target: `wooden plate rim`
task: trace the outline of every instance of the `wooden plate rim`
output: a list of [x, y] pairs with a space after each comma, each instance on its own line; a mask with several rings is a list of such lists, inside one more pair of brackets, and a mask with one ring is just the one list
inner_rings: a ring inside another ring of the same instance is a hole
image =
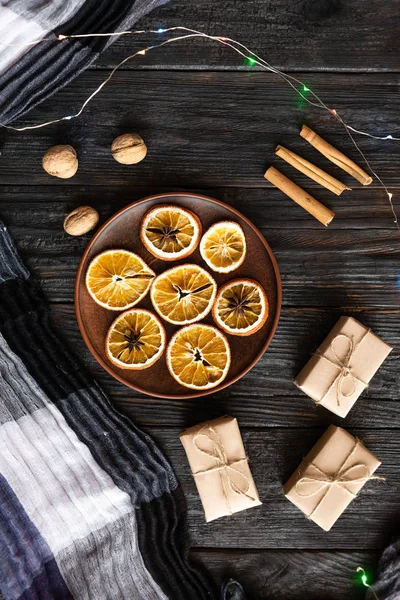
[[[282, 286], [279, 268], [273, 252], [266, 240], [259, 230], [248, 218], [235, 208], [219, 200], [200, 194], [185, 192], [169, 192], [149, 196], [132, 203], [121, 209], [109, 218], [100, 228], [89, 242], [82, 256], [77, 272], [74, 289], [74, 302], [77, 321], [82, 336], [88, 349], [100, 365], [113, 377], [128, 387], [140, 393], [155, 397], [167, 399], [180, 399], [185, 400], [205, 396], [222, 390], [235, 383], [250, 371], [265, 353], [275, 334], [280, 317], [282, 301]], [[112, 221], [139, 204], [163, 198], [167, 203], [169, 199], [180, 196], [196, 198], [206, 200], [229, 210], [245, 221], [258, 237], [264, 246], [272, 263], [277, 287], [276, 312], [272, 326], [264, 344], [258, 354], [244, 370], [232, 379], [208, 390], [198, 391], [192, 390], [192, 393], [176, 395], [150, 392], [143, 388], [127, 381], [119, 375], [105, 362], [92, 345], [83, 323], [79, 302], [79, 286], [87, 256], [96, 241]]]

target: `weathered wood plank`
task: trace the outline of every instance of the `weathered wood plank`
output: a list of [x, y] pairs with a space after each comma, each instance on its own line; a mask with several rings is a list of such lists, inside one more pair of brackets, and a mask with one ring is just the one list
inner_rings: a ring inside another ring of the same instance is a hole
[[[112, 399], [119, 409], [142, 425], [174, 425], [182, 428], [207, 416], [216, 417], [226, 412], [236, 414], [243, 426], [260, 427], [321, 427], [333, 422], [340, 425], [343, 421], [321, 407], [317, 407], [301, 392], [292, 383], [294, 377], [342, 313], [338, 310], [284, 309], [276, 335], [268, 351], [257, 365], [241, 380], [220, 393], [203, 398], [183, 401], [152, 398], [139, 394], [110, 377], [95, 360], [86, 348], [77, 326], [73, 307], [69, 305], [51, 305], [54, 324]], [[400, 343], [400, 311], [389, 312], [373, 310], [350, 313], [370, 327], [396, 348], [373, 378], [369, 387], [355, 405], [346, 420], [346, 425], [362, 428], [400, 428], [400, 408], [397, 397], [400, 381], [400, 375], [398, 367]]]
[[[339, 69], [349, 71], [398, 70], [399, 39], [396, 26], [398, 22], [398, 5], [395, 0], [385, 0], [385, 11], [380, 0], [371, 0], [366, 7], [364, 0], [348, 0], [341, 2], [330, 0], [322, 2], [281, 0], [277, 2], [270, 0], [254, 0], [244, 3], [239, 0], [220, 1], [202, 0], [190, 4], [182, 0], [174, 0], [139, 22], [138, 27], [142, 29], [183, 25], [215, 35], [231, 36], [241, 42], [275, 66], [292, 70], [296, 69], [323, 70]], [[164, 48], [148, 58], [141, 59], [142, 68], [159, 68], [235, 69], [246, 68], [245, 60], [225, 49], [208, 42], [200, 41]], [[146, 47], [147, 41], [121, 38], [96, 63], [101, 66], [113, 66], [132, 52], [132, 48]], [[139, 68], [136, 61], [131, 68]], [[147, 40], [154, 44], [154, 37]]]
[[[97, 186], [6, 186], [0, 186], [0, 217], [8, 224], [22, 227], [28, 224], [32, 227], [32, 232], [41, 237], [46, 229], [46, 235], [57, 236], [57, 245], [66, 246], [75, 250], [75, 243], [79, 251], [83, 248], [81, 241], [68, 238], [62, 233], [62, 224], [67, 213], [78, 205], [87, 204], [96, 208], [101, 216], [100, 224], [124, 206], [151, 195], [164, 193], [187, 192], [187, 188], [179, 187], [139, 186], [130, 184], [123, 186], [114, 186], [99, 190]], [[324, 231], [320, 223], [286, 197], [277, 188], [212, 188], [210, 189], [190, 189], [194, 193], [198, 193], [218, 199], [236, 208], [258, 225], [265, 224], [268, 230], [275, 229], [286, 229], [291, 230], [308, 229]], [[393, 217], [385, 191], [370, 187], [362, 189], [356, 189], [339, 199], [333, 198], [329, 191], [320, 187], [312, 191], [320, 200], [335, 210], [336, 216], [329, 226], [329, 231], [336, 229], [394, 229]], [[298, 182], [305, 187], [306, 182], [301, 182], [299, 177]], [[43, 232], [35, 228], [43, 226]], [[85, 244], [90, 236], [83, 238]]]
[[[267, 165], [274, 163], [300, 182], [304, 182], [291, 167], [284, 168], [283, 161], [274, 157], [274, 148], [278, 142], [305, 156], [355, 188], [360, 188], [359, 184], [331, 164], [300, 137], [299, 132], [302, 122], [307, 122], [356, 161], [362, 162], [344, 129], [329, 112], [309, 106], [282, 80], [271, 74], [222, 73], [146, 72], [117, 72], [114, 80], [102, 91], [79, 119], [42, 129], [20, 133], [2, 131], [0, 175], [0, 184], [53, 185], [99, 185], [103, 187], [126, 184], [129, 180], [136, 185], [179, 186], [210, 188], [216, 186], [271, 187], [263, 177]], [[384, 134], [395, 133], [398, 128], [398, 109], [395, 91], [400, 76], [362, 75], [304, 74], [307, 84], [357, 128]], [[25, 122], [38, 123], [74, 112], [104, 77], [104, 73], [87, 71], [52, 98], [31, 112]], [[359, 138], [359, 144], [368, 156], [374, 169], [382, 175], [389, 186], [400, 186], [400, 177], [397, 165], [400, 154], [400, 146], [394, 142]], [[77, 150], [80, 160], [79, 172], [69, 181], [56, 180], [44, 172], [41, 166], [42, 156], [50, 145], [63, 142], [72, 144]], [[143, 135], [149, 147], [148, 157], [137, 166], [127, 167], [119, 164], [111, 157], [110, 146], [114, 137], [128, 130], [133, 130]], [[337, 199], [330, 194], [332, 207], [345, 204], [345, 200]], [[315, 190], [315, 184], [306, 185]]]
[[[285, 230], [270, 229], [262, 219], [254, 219], [271, 246], [279, 263], [283, 285], [283, 302], [285, 306], [314, 306], [369, 307], [374, 305], [397, 308], [399, 304], [399, 283], [395, 265], [399, 255], [399, 236], [396, 230], [367, 229], [358, 231], [334, 230]], [[73, 240], [61, 231], [61, 221], [54, 227], [47, 228], [43, 223], [15, 225], [10, 214], [11, 231], [32, 271], [41, 279], [50, 300], [56, 302], [72, 302], [74, 280], [81, 254], [89, 238]]]
[[373, 582], [373, 574], [377, 556], [371, 552], [298, 552], [222, 550], [197, 550], [192, 553], [193, 559], [204, 564], [220, 583], [232, 576], [241, 583], [248, 597], [254, 600], [283, 600], [361, 600], [365, 598], [365, 589], [360, 582], [360, 575], [356, 572], [357, 566], [362, 566], [370, 576], [369, 580]]
[[[170, 458], [184, 490], [189, 510], [189, 523], [194, 546], [220, 548], [276, 549], [339, 550], [376, 550], [387, 542], [393, 531], [393, 525], [398, 522], [400, 474], [398, 467], [398, 457], [400, 449], [400, 437], [393, 430], [349, 429], [352, 434], [359, 437], [383, 462], [378, 474], [387, 478], [385, 483], [374, 481], [367, 483], [357, 498], [350, 505], [328, 534], [308, 519], [283, 496], [282, 485], [298, 466], [302, 458], [319, 438], [325, 429], [295, 428], [291, 429], [271, 428], [262, 430], [242, 428], [244, 444], [249, 457], [252, 471], [263, 505], [210, 523], [205, 523], [201, 505], [182, 445], [179, 440], [179, 428], [152, 427], [150, 431]], [[210, 416], [204, 411], [203, 420]]]

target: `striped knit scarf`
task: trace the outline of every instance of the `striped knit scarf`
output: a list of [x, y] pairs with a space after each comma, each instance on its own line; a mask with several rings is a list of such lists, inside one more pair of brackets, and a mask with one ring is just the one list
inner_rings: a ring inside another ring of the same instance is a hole
[[0, 590], [7, 600], [54, 600], [71, 598], [99, 600], [201, 600], [216, 598], [213, 586], [202, 573], [189, 564], [185, 502], [172, 468], [153, 441], [113, 408], [101, 390], [67, 349], [50, 325], [47, 306], [41, 291], [21, 261], [6, 228], [0, 223]]
[[[109, 46], [114, 38], [103, 37], [57, 41], [58, 34], [71, 35], [95, 32], [102, 33], [131, 28], [140, 18], [158, 6], [164, 4], [169, 0], [0, 0], [0, 41], [8, 46], [0, 46], [0, 124], [6, 124], [21, 116], [64, 86], [91, 64], [105, 48]], [[48, 38], [47, 42], [32, 46], [34, 40]]]

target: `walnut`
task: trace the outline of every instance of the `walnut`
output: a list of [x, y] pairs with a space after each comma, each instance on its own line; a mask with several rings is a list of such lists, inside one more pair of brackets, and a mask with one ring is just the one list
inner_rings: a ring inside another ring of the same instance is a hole
[[57, 145], [48, 149], [48, 150], [43, 157], [42, 162], [43, 169], [48, 173], [53, 176], [66, 179], [72, 177], [76, 172], [78, 168], [78, 158], [75, 149], [69, 145]]
[[138, 163], [144, 159], [147, 153], [147, 148], [143, 139], [138, 134], [127, 133], [116, 138], [113, 142], [111, 147], [112, 155], [117, 162], [128, 165]]
[[95, 209], [89, 206], [80, 206], [67, 215], [64, 221], [64, 229], [69, 235], [78, 236], [85, 234], [94, 228], [97, 224], [99, 220], [99, 214]]

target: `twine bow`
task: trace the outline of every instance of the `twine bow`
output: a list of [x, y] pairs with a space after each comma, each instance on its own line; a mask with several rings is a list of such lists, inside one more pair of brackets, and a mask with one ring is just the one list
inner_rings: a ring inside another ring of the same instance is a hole
[[[211, 425], [207, 424], [194, 435], [192, 442], [195, 448], [202, 454], [215, 460], [216, 464], [215, 466], [193, 473], [194, 477], [213, 472], [219, 472], [223, 493], [226, 503], [228, 514], [232, 516], [232, 510], [229, 498], [229, 490], [236, 494], [245, 496], [252, 501], [257, 500], [249, 494], [250, 484], [249, 478], [240, 470], [234, 466], [248, 461], [247, 456], [235, 461], [229, 462], [225, 447], [219, 435]], [[197, 440], [202, 437], [206, 438], [212, 445], [212, 451], [205, 450], [199, 447]], [[236, 473], [244, 483], [244, 487], [239, 487], [232, 478], [232, 473]]]
[[[365, 388], [369, 385], [359, 377], [354, 374], [351, 362], [354, 355], [357, 350], [370, 331], [368, 328], [357, 344], [354, 343], [354, 338], [342, 333], [335, 336], [331, 342], [329, 348], [336, 361], [332, 360], [325, 355], [318, 351], [313, 354], [327, 361], [331, 364], [339, 369], [338, 374], [320, 399], [315, 403], [321, 403], [334, 386], [336, 386], [336, 395], [337, 405], [340, 406], [340, 397], [349, 398], [356, 392], [357, 386], [357, 382], [360, 382]], [[348, 343], [348, 350], [342, 359], [335, 350], [335, 342], [340, 338], [345, 338]], [[351, 391], [343, 392], [343, 387], [347, 379], [351, 380], [352, 386]]]
[[[315, 475], [309, 472], [301, 477], [297, 482], [295, 488], [296, 493], [302, 497], [309, 498], [318, 494], [324, 489], [324, 492], [316, 505], [308, 516], [310, 518], [323, 501], [331, 488], [338, 486], [354, 498], [358, 495], [347, 488], [348, 484], [363, 484], [369, 480], [380, 480], [385, 481], [384, 477], [372, 475], [368, 467], [362, 462], [346, 467], [347, 463], [353, 456], [361, 444], [360, 440], [356, 440], [355, 444], [345, 459], [342, 465], [335, 474], [329, 475], [312, 462], [307, 463], [307, 467], [312, 467], [315, 471]], [[358, 476], [352, 476], [350, 475], [358, 470], [362, 473]], [[309, 491], [310, 484], [316, 484], [314, 489]]]

